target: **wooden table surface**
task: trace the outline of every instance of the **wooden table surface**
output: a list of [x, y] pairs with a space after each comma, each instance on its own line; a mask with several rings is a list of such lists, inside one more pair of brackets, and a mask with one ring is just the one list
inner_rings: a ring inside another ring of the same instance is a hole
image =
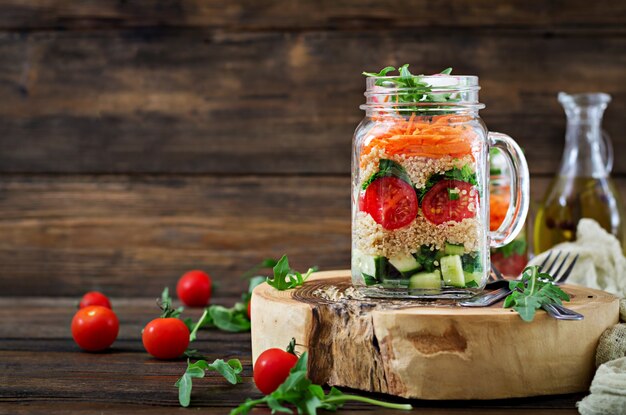
[[[120, 333], [111, 350], [103, 353], [85, 353], [80, 351], [71, 339], [70, 324], [75, 308], [76, 298], [6, 297], [0, 299], [0, 406], [0, 414], [63, 413], [140, 413], [161, 414], [177, 412], [192, 413], [202, 407], [202, 414], [225, 414], [249, 397], [260, 397], [252, 381], [250, 334], [246, 333], [228, 333], [215, 330], [201, 332], [193, 346], [210, 358], [239, 358], [244, 366], [243, 383], [235, 386], [229, 384], [216, 374], [208, 373], [206, 378], [194, 380], [191, 410], [179, 407], [174, 383], [186, 368], [185, 360], [164, 362], [152, 359], [144, 352], [140, 335], [142, 327], [159, 313], [154, 301], [146, 298], [112, 298], [113, 307], [120, 321]], [[554, 414], [576, 414], [575, 403], [583, 394], [494, 401], [411, 401], [419, 414], [464, 414], [468, 413], [511, 414], [547, 413]], [[348, 404], [341, 413], [352, 414], [366, 412], [379, 414], [398, 413], [360, 404]], [[236, 297], [215, 299], [215, 303], [228, 305], [237, 301]], [[185, 310], [185, 314], [196, 318], [201, 310]], [[384, 400], [403, 401], [383, 396]], [[254, 413], [270, 413], [266, 409]]]

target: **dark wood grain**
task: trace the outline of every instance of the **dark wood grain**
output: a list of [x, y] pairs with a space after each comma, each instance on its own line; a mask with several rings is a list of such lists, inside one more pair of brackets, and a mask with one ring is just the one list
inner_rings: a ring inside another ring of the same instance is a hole
[[217, 178], [180, 177], [144, 178], [111, 176], [77, 177], [25, 177], [0, 180], [0, 204], [3, 214], [0, 221], [3, 237], [0, 243], [0, 285], [5, 295], [79, 294], [88, 289], [99, 289], [120, 295], [156, 296], [166, 284], [172, 286], [184, 271], [196, 268], [206, 269], [221, 284], [220, 291], [241, 293], [246, 283], [237, 276], [266, 257], [278, 257], [287, 252], [295, 268], [304, 268], [316, 264], [324, 268], [335, 267], [344, 268], [349, 265], [350, 234], [349, 211], [349, 178], [261, 177]]
[[444, 0], [433, 0], [426, 2], [405, 0], [394, 1], [392, 6], [382, 1], [366, 0], [357, 2], [345, 0], [302, 1], [295, 3], [272, 0], [248, 0], [233, 2], [222, 2], [215, 0], [173, 0], [161, 1], [153, 5], [137, 2], [122, 2], [110, 0], [96, 2], [36, 1], [2, 0], [0, 6], [4, 11], [0, 16], [0, 28], [17, 30], [68, 29], [81, 29], [123, 27], [138, 27], [160, 25], [194, 27], [207, 27], [234, 30], [263, 30], [268, 28], [286, 30], [308, 29], [315, 28], [336, 29], [365, 28], [371, 30], [393, 27], [451, 27], [500, 26], [526, 28], [558, 28], [572, 30], [580, 30], [616, 28], [623, 29], [624, 17], [626, 10], [622, 2], [614, 0], [602, 0], [591, 2], [581, 0], [570, 1], [562, 0], [538, 1], [510, 0], [495, 3], [487, 0], [472, 1], [468, 0], [455, 1], [453, 5]]
[[[0, 205], [2, 209], [0, 220], [0, 283], [4, 295], [80, 295], [89, 289], [99, 289], [112, 295], [156, 297], [165, 285], [172, 287], [184, 271], [195, 268], [206, 269], [220, 284], [219, 293], [236, 296], [245, 289], [245, 282], [237, 276], [266, 257], [278, 257], [286, 253], [296, 268], [303, 270], [314, 264], [324, 269], [344, 269], [350, 266], [350, 229], [349, 177], [215, 177], [60, 176], [20, 176], [0, 179]], [[539, 202], [550, 179], [535, 177], [533, 181], [533, 202]], [[626, 178], [616, 181], [626, 196]]]
[[[171, 413], [179, 410], [174, 382], [185, 371], [185, 360], [165, 362], [152, 359], [144, 352], [140, 338], [140, 329], [157, 313], [154, 304], [150, 299], [113, 298], [113, 306], [120, 319], [120, 336], [110, 351], [102, 353], [82, 353], [73, 342], [69, 332], [69, 323], [75, 308], [74, 298], [34, 298], [0, 298], [0, 376], [0, 413], [12, 414], [51, 413], [57, 414], [76, 413], [152, 413]], [[193, 346], [211, 358], [239, 358], [244, 365], [243, 384], [231, 386], [215, 373], [208, 373], [204, 379], [195, 379], [192, 400], [193, 407], [202, 409], [203, 413], [224, 414], [249, 397], [257, 397], [261, 394], [255, 389], [251, 378], [250, 337], [248, 333], [232, 334], [212, 330], [200, 332], [199, 339]], [[564, 395], [522, 399], [488, 401], [410, 401], [421, 414], [531, 414], [538, 410], [553, 414], [576, 414], [574, 404], [582, 395]], [[380, 414], [399, 414], [403, 412], [388, 411], [361, 404], [348, 404], [342, 413], [353, 414], [366, 412]], [[388, 396], [376, 396], [385, 400], [402, 401]], [[191, 314], [197, 318], [198, 309]], [[229, 299], [217, 298], [221, 302]]]
[[[465, 32], [448, 31], [444, 29], [328, 32], [316, 31], [291, 34], [280, 32], [217, 32], [201, 29], [164, 28], [86, 32], [56, 32], [0, 35], [0, 154], [0, 173], [59, 173], [348, 174], [352, 132], [363, 116], [360, 110], [364, 81], [360, 71], [410, 61], [417, 72], [431, 73], [453, 65], [456, 72], [480, 75], [482, 100], [488, 107], [482, 114], [491, 130], [509, 133], [526, 149], [532, 173], [553, 173], [560, 159], [564, 140], [565, 117], [556, 99], [557, 92], [600, 90], [613, 94], [604, 125], [618, 148], [626, 143], [620, 114], [626, 112], [625, 58], [626, 36], [514, 34], [490, 29]], [[626, 157], [615, 157], [615, 172], [626, 173]]]

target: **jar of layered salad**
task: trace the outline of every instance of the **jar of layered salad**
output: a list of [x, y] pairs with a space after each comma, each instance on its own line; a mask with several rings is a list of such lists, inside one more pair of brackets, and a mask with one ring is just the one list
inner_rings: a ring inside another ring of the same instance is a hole
[[[354, 133], [352, 163], [352, 281], [365, 295], [375, 297], [464, 298], [475, 294], [484, 288], [489, 274], [489, 248], [505, 245], [513, 240], [522, 227], [528, 210], [528, 169], [523, 154], [514, 140], [504, 134], [488, 132], [477, 113], [483, 106], [478, 100], [478, 78], [474, 76], [452, 76], [449, 69], [435, 75], [412, 75], [406, 65], [398, 69], [388, 67], [377, 73], [366, 73], [366, 103], [360, 107], [367, 114]], [[496, 231], [489, 231], [489, 147], [499, 148], [505, 157], [510, 173], [510, 203], [501, 226]]]

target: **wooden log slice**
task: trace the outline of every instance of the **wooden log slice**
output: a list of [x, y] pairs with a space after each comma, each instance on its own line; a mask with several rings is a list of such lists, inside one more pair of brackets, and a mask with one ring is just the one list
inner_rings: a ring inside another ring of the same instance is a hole
[[452, 302], [418, 302], [414, 300], [354, 299], [355, 291], [350, 282], [350, 274], [348, 270], [321, 272], [310, 277], [302, 288], [280, 292], [264, 283], [254, 290], [252, 300], [252, 349], [254, 362], [262, 351], [274, 347], [285, 348], [291, 338], [295, 336], [300, 351], [309, 350], [309, 376], [315, 383], [349, 387], [370, 392], [380, 392], [409, 398], [432, 399], [493, 399], [567, 393], [587, 391], [594, 372], [595, 350], [600, 336], [605, 329], [618, 322], [619, 303], [617, 298], [605, 292], [572, 285], [562, 287], [573, 298], [566, 306], [586, 316], [583, 321], [556, 321], [540, 309], [531, 323], [524, 322], [515, 311], [503, 309], [501, 303], [485, 308], [463, 308]]

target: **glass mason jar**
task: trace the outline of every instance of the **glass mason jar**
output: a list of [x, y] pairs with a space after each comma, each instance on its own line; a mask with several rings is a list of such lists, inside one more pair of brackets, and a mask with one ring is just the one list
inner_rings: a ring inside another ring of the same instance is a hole
[[[523, 227], [529, 204], [529, 179], [527, 163], [520, 148], [512, 138], [504, 134], [488, 132], [477, 112], [485, 106], [478, 101], [478, 78], [474, 76], [453, 76], [440, 74], [431, 76], [415, 76], [410, 84], [396, 76], [369, 76], [366, 81], [366, 103], [360, 107], [367, 114], [356, 130], [353, 139], [351, 208], [352, 212], [352, 282], [364, 295], [372, 297], [438, 298], [465, 298], [480, 292], [487, 282], [489, 271], [489, 249], [510, 243]], [[506, 158], [511, 176], [510, 204], [501, 226], [493, 232], [489, 232], [489, 151], [491, 147], [499, 148]]]

